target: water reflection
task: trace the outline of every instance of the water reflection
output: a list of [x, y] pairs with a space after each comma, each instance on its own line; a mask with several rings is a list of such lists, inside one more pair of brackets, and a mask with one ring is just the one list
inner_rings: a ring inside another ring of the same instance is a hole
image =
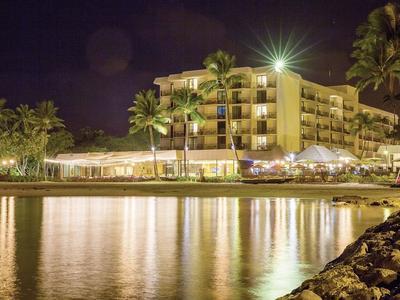
[[333, 208], [328, 201], [290, 198], [267, 199], [263, 198], [238, 199], [234, 198], [179, 198], [131, 197], [91, 197], [23, 198], [1, 197], [0, 209], [0, 298], [81, 298], [88, 299], [111, 298], [147, 298], [224, 299], [261, 298], [272, 299], [289, 291], [302, 281], [322, 268], [325, 263], [335, 257], [367, 227], [380, 222], [390, 214], [391, 209], [367, 208]]

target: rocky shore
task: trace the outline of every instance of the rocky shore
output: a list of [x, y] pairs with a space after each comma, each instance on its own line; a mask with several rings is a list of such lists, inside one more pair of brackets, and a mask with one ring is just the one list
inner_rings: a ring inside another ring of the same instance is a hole
[[366, 197], [356, 196], [352, 196], [348, 195], [350, 196], [334, 196], [332, 199], [333, 204], [337, 206], [345, 205], [366, 206], [371, 206], [392, 207], [400, 207], [400, 198], [390, 197], [388, 197], [380, 199], [373, 199]]
[[350, 244], [338, 258], [327, 264], [324, 270], [310, 279], [303, 282], [301, 286], [279, 299], [309, 299], [311, 300], [318, 299], [395, 299], [400, 300], [400, 211], [392, 214], [384, 223], [370, 228], [358, 239], [354, 243]]

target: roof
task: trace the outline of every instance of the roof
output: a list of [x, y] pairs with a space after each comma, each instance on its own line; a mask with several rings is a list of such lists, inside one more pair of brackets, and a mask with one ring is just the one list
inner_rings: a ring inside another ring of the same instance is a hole
[[342, 159], [347, 160], [359, 160], [356, 156], [349, 151], [345, 149], [338, 148], [334, 148], [330, 150], [336, 155], [338, 160]]
[[400, 154], [400, 145], [381, 145], [378, 149], [377, 153], [379, 154], [383, 154], [387, 153], [385, 152], [386, 150], [388, 154]]
[[[55, 159], [48, 159], [49, 162], [69, 164], [86, 165], [108, 165], [122, 163], [130, 163], [146, 161], [153, 159], [153, 155], [152, 151], [124, 151], [122, 152], [107, 152], [85, 153], [78, 153], [58, 154]], [[172, 150], [165, 151], [157, 151], [157, 160], [174, 160], [181, 159], [181, 155], [180, 151]]]
[[334, 161], [338, 159], [336, 154], [335, 154], [324, 146], [316, 145], [312, 145], [307, 148], [296, 156], [296, 162], [305, 161], [321, 162], [321, 163]]
[[275, 147], [269, 151], [262, 150], [248, 151], [245, 152], [242, 159], [244, 160], [261, 161], [269, 161], [280, 160], [284, 159], [287, 155], [287, 154], [281, 147], [277, 146], [278, 147]]

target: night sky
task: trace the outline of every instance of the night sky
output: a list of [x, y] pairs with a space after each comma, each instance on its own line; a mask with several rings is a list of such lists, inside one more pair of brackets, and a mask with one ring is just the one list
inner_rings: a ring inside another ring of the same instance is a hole
[[[239, 66], [260, 66], [262, 57], [251, 48], [263, 49], [260, 39], [269, 45], [268, 32], [277, 41], [280, 33], [285, 40], [291, 32], [295, 42], [302, 40], [299, 50], [313, 46], [302, 54], [298, 72], [306, 79], [323, 84], [345, 84], [345, 72], [351, 64], [350, 55], [356, 27], [365, 20], [371, 9], [384, 5], [386, 1], [363, 0], [329, 1], [324, 0], [238, 1], [209, 0], [197, 1], [73, 1], [2, 1], [0, 3], [0, 97], [6, 98], [11, 108], [23, 102], [33, 105], [38, 101], [52, 98], [60, 109], [60, 114], [69, 129], [75, 131], [80, 127], [89, 126], [103, 129], [112, 134], [125, 134], [128, 127], [126, 109], [131, 105], [134, 93], [142, 89], [151, 88], [154, 77], [202, 67], [202, 60], [207, 54], [221, 48], [237, 56]], [[360, 96], [364, 103], [380, 105], [382, 96], [367, 91]]]

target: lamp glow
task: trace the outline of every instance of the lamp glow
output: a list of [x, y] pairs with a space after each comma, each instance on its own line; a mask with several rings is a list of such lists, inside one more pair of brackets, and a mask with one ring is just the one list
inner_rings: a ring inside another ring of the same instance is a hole
[[274, 68], [276, 72], [281, 73], [283, 70], [285, 66], [285, 61], [283, 59], [280, 59], [276, 60], [274, 64]]

